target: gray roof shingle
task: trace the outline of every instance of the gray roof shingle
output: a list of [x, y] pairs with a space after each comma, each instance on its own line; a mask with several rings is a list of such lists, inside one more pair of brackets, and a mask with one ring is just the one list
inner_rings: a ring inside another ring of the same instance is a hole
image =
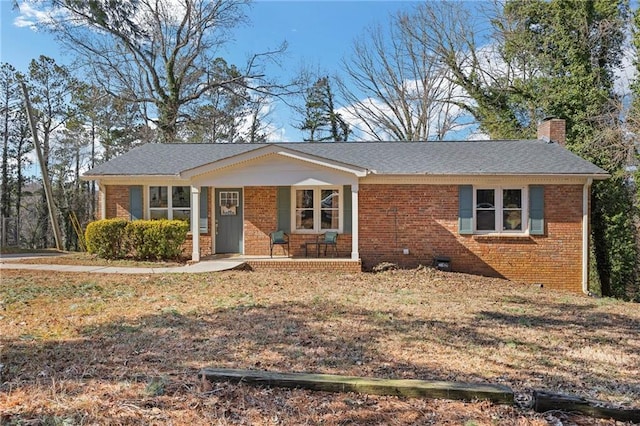
[[[504, 140], [500, 141], [424, 142], [355, 142], [333, 143], [286, 143], [274, 144], [284, 148], [366, 169], [377, 174], [479, 175], [598, 175], [603, 177], [607, 175], [605, 171], [556, 144], [540, 140]], [[269, 146], [265, 144], [158, 144], [152, 143], [136, 148], [89, 171], [84, 175], [92, 177], [124, 175], [177, 175], [188, 170]]]

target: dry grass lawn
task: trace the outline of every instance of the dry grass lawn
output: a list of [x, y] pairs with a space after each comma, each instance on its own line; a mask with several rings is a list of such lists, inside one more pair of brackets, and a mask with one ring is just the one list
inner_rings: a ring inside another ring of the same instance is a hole
[[26, 257], [12, 261], [16, 263], [31, 264], [50, 264], [73, 265], [108, 266], [129, 267], [150, 267], [157, 268], [183, 266], [186, 264], [188, 259], [184, 259], [164, 261], [138, 261], [131, 259], [121, 259], [109, 260], [100, 258], [96, 255], [90, 254], [86, 252], [61, 252], [53, 251], [53, 255], [48, 257], [44, 256]]
[[552, 413], [536, 414], [526, 409], [480, 402], [460, 402], [275, 389], [226, 384], [203, 385], [196, 380], [199, 369], [206, 366], [353, 375], [386, 378], [407, 378], [500, 383], [512, 387], [524, 399], [534, 389], [566, 392], [638, 409], [640, 397], [640, 310], [638, 304], [559, 293], [505, 281], [423, 269], [370, 274], [236, 272], [180, 275], [97, 275], [3, 270], [0, 292], [0, 424], [381, 424], [544, 425], [561, 420], [568, 424], [612, 424], [616, 422]]

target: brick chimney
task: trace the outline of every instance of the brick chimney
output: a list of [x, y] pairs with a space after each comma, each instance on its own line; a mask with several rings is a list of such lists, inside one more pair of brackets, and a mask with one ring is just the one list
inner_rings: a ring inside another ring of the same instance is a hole
[[566, 124], [564, 119], [550, 117], [542, 120], [537, 129], [537, 135], [538, 139], [554, 142], [562, 146], [565, 146], [566, 140]]

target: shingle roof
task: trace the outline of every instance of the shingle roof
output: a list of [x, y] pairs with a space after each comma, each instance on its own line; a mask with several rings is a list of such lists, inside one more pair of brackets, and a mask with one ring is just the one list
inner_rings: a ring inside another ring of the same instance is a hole
[[85, 176], [146, 175], [178, 175], [184, 171], [273, 145], [305, 154], [354, 166], [378, 174], [477, 175], [606, 175], [605, 171], [556, 144], [540, 140], [510, 140], [503, 141], [419, 142], [369, 142], [315, 143], [246, 144], [146, 144], [99, 166], [87, 172]]

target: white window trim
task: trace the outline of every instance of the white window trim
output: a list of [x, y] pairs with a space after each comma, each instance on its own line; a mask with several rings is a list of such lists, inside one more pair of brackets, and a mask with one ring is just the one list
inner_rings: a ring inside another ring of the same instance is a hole
[[[473, 218], [474, 234], [487, 236], [498, 235], [515, 235], [524, 236], [529, 235], [529, 212], [528, 214], [529, 203], [528, 186], [513, 186], [508, 185], [504, 186], [473, 186]], [[503, 206], [503, 191], [513, 189], [521, 190], [522, 198], [522, 204], [521, 208], [522, 214], [522, 230], [502, 230]], [[495, 229], [489, 231], [477, 229], [477, 190], [494, 190], [495, 198]]]
[[[344, 193], [343, 188], [338, 186], [291, 186], [291, 232], [297, 234], [318, 234], [328, 232], [336, 232], [343, 233], [344, 225], [344, 199], [343, 201]], [[314, 225], [313, 229], [296, 229], [296, 190], [314, 190]], [[338, 192], [338, 197], [339, 203], [338, 207], [339, 221], [339, 229], [321, 229], [321, 190], [333, 190]]]
[[[186, 210], [190, 211], [188, 216], [190, 219], [192, 210], [191, 195], [191, 187], [187, 185], [148, 185], [146, 187], [144, 196], [146, 199], [146, 217], [151, 220], [151, 211], [167, 210], [167, 219], [172, 221], [173, 217], [173, 209], [182, 210]], [[150, 187], [167, 187], [167, 207], [151, 207], [150, 204]], [[173, 207], [173, 201], [172, 197], [173, 193], [173, 187], [185, 187], [189, 189], [188, 195], [189, 197], [189, 207]]]

